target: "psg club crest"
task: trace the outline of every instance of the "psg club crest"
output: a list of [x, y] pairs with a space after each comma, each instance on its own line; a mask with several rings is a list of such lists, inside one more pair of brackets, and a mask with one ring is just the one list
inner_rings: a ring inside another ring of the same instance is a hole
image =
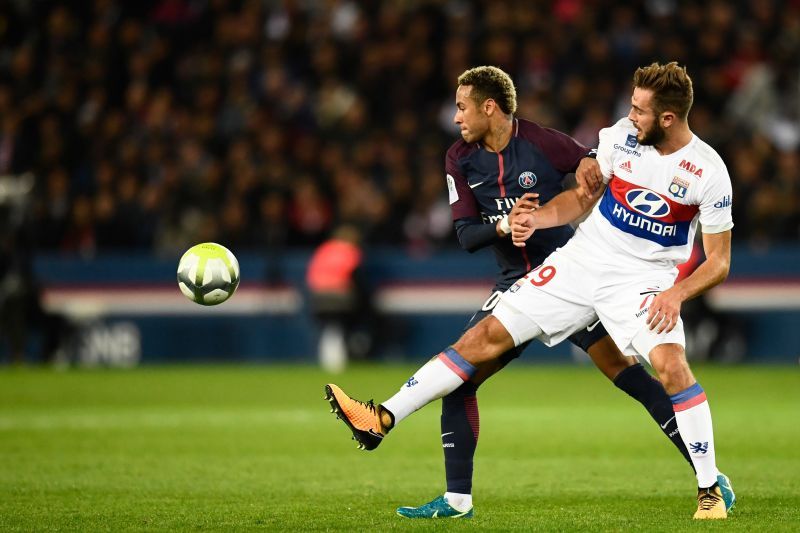
[[634, 148], [637, 146], [638, 142], [636, 136], [630, 133], [627, 137], [625, 145], [632, 148]]
[[673, 180], [668, 189], [670, 194], [676, 198], [684, 198], [686, 194], [689, 184], [687, 181], [683, 180], [676, 175]]
[[526, 188], [524, 189], [529, 189], [535, 186], [538, 180], [537, 176], [532, 172], [526, 171], [521, 174], [520, 175], [518, 180], [521, 187]]

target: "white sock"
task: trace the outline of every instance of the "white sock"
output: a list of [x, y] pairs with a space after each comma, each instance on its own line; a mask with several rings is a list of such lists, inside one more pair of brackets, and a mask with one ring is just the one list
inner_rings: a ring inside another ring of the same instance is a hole
[[459, 512], [468, 512], [472, 507], [472, 498], [471, 494], [466, 494], [446, 492], [444, 496], [448, 504]]
[[475, 371], [475, 367], [465, 360], [452, 348], [448, 348], [423, 366], [402, 386], [399, 392], [381, 404], [386, 409], [393, 414], [395, 426], [400, 421], [427, 404], [448, 394], [453, 391], [466, 381]]
[[712, 421], [709, 405], [704, 392], [700, 385], [696, 384], [682, 392], [672, 396], [676, 420], [682, 439], [688, 450], [693, 464], [697, 473], [698, 486], [704, 488], [709, 487], [717, 481], [718, 470], [716, 466]]

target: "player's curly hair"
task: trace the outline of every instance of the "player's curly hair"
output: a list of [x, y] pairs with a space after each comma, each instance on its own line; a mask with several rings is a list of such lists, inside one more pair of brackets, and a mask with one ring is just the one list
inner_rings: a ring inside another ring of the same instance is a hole
[[682, 120], [686, 121], [693, 102], [693, 92], [692, 81], [684, 67], [679, 66], [677, 62], [672, 62], [662, 65], [654, 62], [650, 66], [637, 68], [633, 78], [633, 88], [647, 89], [653, 91], [653, 106], [657, 117], [666, 110], [672, 111]]
[[479, 66], [465, 71], [457, 79], [459, 86], [472, 86], [470, 97], [479, 105], [488, 99], [493, 99], [505, 114], [514, 114], [517, 108], [516, 91], [514, 84], [509, 75], [499, 68], [492, 66]]

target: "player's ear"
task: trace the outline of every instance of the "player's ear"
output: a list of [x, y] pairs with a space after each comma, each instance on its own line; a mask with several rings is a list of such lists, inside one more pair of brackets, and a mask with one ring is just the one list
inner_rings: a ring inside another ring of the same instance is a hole
[[666, 111], [661, 114], [659, 118], [660, 126], [663, 128], [668, 128], [676, 122], [676, 116], [672, 111]]
[[496, 108], [496, 103], [493, 99], [489, 98], [484, 101], [482, 105], [484, 112], [487, 116], [491, 116], [494, 112]]

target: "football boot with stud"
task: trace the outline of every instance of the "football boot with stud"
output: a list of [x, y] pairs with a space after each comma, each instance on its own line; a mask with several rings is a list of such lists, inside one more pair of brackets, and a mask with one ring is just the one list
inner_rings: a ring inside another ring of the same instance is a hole
[[425, 518], [429, 519], [444, 518], [472, 518], [474, 515], [472, 506], [466, 511], [460, 511], [452, 507], [448, 502], [444, 495], [436, 498], [432, 501], [418, 507], [401, 507], [396, 510], [397, 514], [403, 517], [410, 518]]
[[372, 450], [378, 447], [388, 431], [381, 422], [381, 407], [375, 405], [373, 401], [363, 402], [352, 398], [343, 392], [341, 388], [333, 384], [327, 384], [325, 388], [325, 399], [330, 403], [332, 412], [349, 427], [353, 435], [353, 439], [357, 441], [359, 449]]

